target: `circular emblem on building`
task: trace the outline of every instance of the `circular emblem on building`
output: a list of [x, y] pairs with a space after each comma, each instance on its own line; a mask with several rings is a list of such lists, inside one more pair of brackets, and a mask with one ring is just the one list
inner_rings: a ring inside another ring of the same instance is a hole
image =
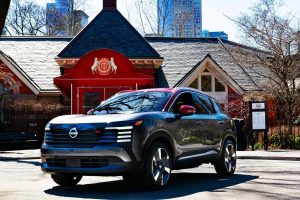
[[75, 138], [78, 136], [78, 132], [75, 126], [74, 128], [70, 129], [69, 134], [70, 138], [74, 139]]
[[99, 68], [98, 68], [99, 70], [99, 74], [103, 75], [107, 75], [111, 73], [112, 70], [111, 67], [109, 60], [106, 58], [102, 58], [100, 59], [99, 60]]
[[112, 73], [116, 74], [118, 68], [114, 62], [114, 58], [112, 57], [111, 56], [110, 60], [107, 58], [103, 58], [99, 59], [96, 57], [95, 56], [93, 65], [91, 66], [91, 70], [93, 74], [108, 75]]

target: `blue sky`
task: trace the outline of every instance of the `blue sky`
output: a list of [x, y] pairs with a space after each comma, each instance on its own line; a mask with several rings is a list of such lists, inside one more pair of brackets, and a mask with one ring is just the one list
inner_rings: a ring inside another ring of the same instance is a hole
[[[230, 35], [228, 39], [236, 42], [240, 42], [241, 40], [238, 29], [232, 21], [224, 16], [235, 17], [239, 16], [243, 12], [249, 12], [249, 9], [253, 4], [257, 0], [202, 0], [202, 11], [203, 23], [202, 28], [211, 31], [223, 31]], [[118, 0], [118, 9], [127, 19], [129, 16], [130, 20], [129, 21], [133, 24], [135, 28], [140, 29], [140, 22], [139, 22], [136, 10], [135, 5], [136, 0]], [[284, 0], [283, 3], [284, 4], [281, 10], [282, 15], [290, 15], [292, 12], [296, 17], [300, 18], [300, 0]], [[88, 0], [88, 3], [85, 9], [91, 20], [101, 11], [102, 7], [102, 0]], [[54, 0], [36, 0], [39, 4], [44, 5], [48, 2], [54, 2]]]

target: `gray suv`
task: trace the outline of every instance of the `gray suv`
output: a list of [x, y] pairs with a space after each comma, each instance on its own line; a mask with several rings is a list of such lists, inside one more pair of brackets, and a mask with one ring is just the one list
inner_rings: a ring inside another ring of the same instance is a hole
[[123, 176], [124, 180], [140, 180], [150, 189], [163, 189], [169, 182], [172, 170], [196, 167], [204, 163], [209, 163], [213, 164], [218, 174], [224, 176], [232, 175], [236, 167], [236, 146], [237, 142], [235, 129], [232, 119], [222, 112], [215, 100], [197, 90], [186, 88], [162, 88], [132, 91], [125, 91], [117, 94], [103, 102], [85, 115], [70, 115], [57, 117], [49, 122], [45, 128], [44, 142], [41, 148], [42, 170], [51, 174], [52, 179], [61, 186], [72, 186], [77, 184], [84, 175], [110, 175]]

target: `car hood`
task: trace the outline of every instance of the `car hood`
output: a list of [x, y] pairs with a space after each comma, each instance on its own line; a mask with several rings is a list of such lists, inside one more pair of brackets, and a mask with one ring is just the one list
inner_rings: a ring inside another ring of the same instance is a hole
[[53, 124], [77, 124], [96, 123], [108, 123], [112, 122], [132, 120], [136, 117], [135, 114], [104, 114], [102, 115], [66, 115], [57, 117], [53, 119], [48, 123]]

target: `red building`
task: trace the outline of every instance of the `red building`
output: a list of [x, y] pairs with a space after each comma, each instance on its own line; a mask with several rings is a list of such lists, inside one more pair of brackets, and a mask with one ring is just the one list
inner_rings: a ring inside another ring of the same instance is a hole
[[[119, 91], [156, 87], [179, 87], [183, 86], [197, 88], [212, 96], [222, 104], [225, 110], [231, 111], [234, 116], [243, 117], [247, 113], [245, 101], [254, 100], [268, 100], [267, 95], [255, 95], [261, 93], [265, 79], [252, 73], [250, 67], [243, 62], [243, 56], [233, 49], [238, 48], [249, 52], [258, 50], [235, 43], [214, 38], [177, 38], [143, 37], [135, 29], [119, 12], [116, 8], [115, 1], [104, 0], [104, 8], [86, 28], [73, 38], [21, 37], [0, 37], [0, 106], [1, 132], [31, 131], [42, 130], [44, 123], [55, 115], [70, 113], [83, 113]], [[269, 116], [274, 119], [275, 113], [270, 103]], [[17, 122], [24, 125], [16, 126]]]

